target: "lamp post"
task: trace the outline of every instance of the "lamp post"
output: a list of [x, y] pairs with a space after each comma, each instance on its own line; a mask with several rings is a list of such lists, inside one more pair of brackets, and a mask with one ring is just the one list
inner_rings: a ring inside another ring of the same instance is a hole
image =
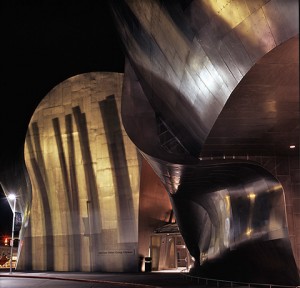
[[8, 197], [9, 200], [13, 200], [14, 201], [13, 204], [13, 214], [12, 229], [12, 233], [10, 247], [11, 245], [10, 260], [10, 274], [12, 274], [12, 264], [13, 252], [14, 236], [15, 213], [16, 205], [16, 195], [14, 194], [9, 194]]

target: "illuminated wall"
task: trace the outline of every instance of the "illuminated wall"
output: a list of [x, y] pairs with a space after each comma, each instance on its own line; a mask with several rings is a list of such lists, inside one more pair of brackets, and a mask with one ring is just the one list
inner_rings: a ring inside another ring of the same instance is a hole
[[120, 99], [122, 91], [123, 74], [115, 73], [88, 73], [69, 78], [51, 90], [38, 106], [31, 120], [27, 133], [25, 149], [25, 159], [32, 185], [32, 202], [29, 225], [26, 230], [18, 265], [18, 269], [69, 271], [136, 271], [138, 263], [137, 232], [140, 176], [137, 150], [127, 136], [122, 125], [120, 115]]

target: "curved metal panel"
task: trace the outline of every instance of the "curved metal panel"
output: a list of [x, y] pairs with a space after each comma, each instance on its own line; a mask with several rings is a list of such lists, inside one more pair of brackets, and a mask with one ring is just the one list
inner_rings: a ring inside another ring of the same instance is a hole
[[[141, 86], [151, 106], [166, 124], [168, 128], [191, 155], [198, 157], [202, 147], [209, 133], [228, 98], [240, 81], [254, 64], [265, 54], [280, 44], [275, 36], [281, 33], [280, 25], [285, 25], [286, 34], [279, 38], [282, 42], [298, 34], [297, 26], [286, 17], [282, 17], [281, 22], [277, 22], [276, 14], [266, 13], [272, 9], [282, 9], [287, 17], [287, 12], [297, 18], [298, 1], [292, 1], [286, 6], [279, 1], [255, 1], [246, 4], [235, 1], [230, 4], [217, 6], [215, 1], [200, 1], [194, 0], [184, 10], [180, 1], [172, 1], [172, 5], [167, 1], [112, 1], [112, 6], [118, 28], [129, 60], [139, 80]], [[260, 25], [251, 25], [255, 22]], [[272, 26], [267, 25], [272, 22]]]
[[[275, 10], [286, 14], [288, 10], [295, 18], [296, 0], [285, 4], [281, 1], [253, 1], [249, 2], [233, 1], [220, 4], [216, 1], [144, 1], [112, 1], [112, 8], [128, 60], [126, 64], [122, 103], [123, 124], [129, 136], [155, 171], [168, 191], [180, 230], [191, 254], [195, 259], [195, 266], [193, 272], [201, 276], [240, 281], [294, 285], [300, 283], [299, 274], [288, 237], [284, 195], [282, 187], [278, 180], [262, 167], [252, 162], [237, 160], [201, 161], [199, 158], [208, 136], [229, 97], [250, 69], [261, 57], [284, 41], [296, 35], [298, 30], [294, 23], [285, 17], [276, 18]], [[280, 28], [282, 24], [286, 28], [284, 32]]]
[[[128, 140], [120, 119], [120, 108], [123, 74], [107, 72], [90, 72], [69, 78], [52, 89], [41, 102], [31, 119], [26, 138], [24, 153], [27, 170], [20, 171], [20, 159], [0, 177], [5, 192], [16, 192], [18, 208], [25, 216], [21, 233], [20, 257], [18, 259], [18, 270], [63, 271], [85, 271], [134, 272], [138, 270], [137, 237], [137, 227], [139, 179], [139, 166], [136, 149]], [[29, 174], [31, 182], [25, 177]], [[30, 211], [30, 221], [27, 220]]]
[[[288, 237], [285, 209], [284, 193], [281, 185], [272, 175], [256, 164], [249, 162], [221, 160], [217, 161], [203, 161], [197, 165], [174, 165], [169, 169], [170, 177], [164, 177], [167, 184], [175, 181], [170, 181], [174, 176], [174, 167], [182, 174], [175, 193], [170, 195], [171, 200], [178, 224], [191, 254], [196, 260], [193, 272], [207, 277], [223, 279], [262, 283], [293, 284], [297, 283], [298, 272], [293, 256]], [[289, 263], [288, 270], [285, 263]]]

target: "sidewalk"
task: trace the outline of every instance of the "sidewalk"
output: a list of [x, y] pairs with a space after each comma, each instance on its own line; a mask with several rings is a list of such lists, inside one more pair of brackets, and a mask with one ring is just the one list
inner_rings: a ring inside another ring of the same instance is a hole
[[43, 272], [37, 273], [13, 272], [10, 275], [9, 271], [4, 272], [0, 272], [0, 288], [20, 288], [39, 287], [48, 288], [53, 287], [57, 288], [64, 287], [71, 287], [94, 288], [98, 287], [104, 288], [108, 287], [141, 288], [156, 288], [163, 287], [174, 288], [181, 287], [190, 288], [201, 287], [198, 283], [193, 283], [184, 277], [184, 275], [179, 272], [173, 273], [169, 271], [168, 272], [130, 273], [84, 273], [80, 272], [76, 273], [71, 273]]

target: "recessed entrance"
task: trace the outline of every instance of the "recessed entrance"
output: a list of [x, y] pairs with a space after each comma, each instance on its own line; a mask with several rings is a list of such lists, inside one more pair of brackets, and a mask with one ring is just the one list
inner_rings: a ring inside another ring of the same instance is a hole
[[150, 255], [152, 259], [152, 270], [155, 271], [175, 269], [186, 270], [184, 269], [189, 269], [192, 263], [192, 258], [189, 252], [179, 231], [178, 227], [176, 223], [167, 224], [160, 228], [155, 230], [154, 234], [151, 235], [150, 240]]

